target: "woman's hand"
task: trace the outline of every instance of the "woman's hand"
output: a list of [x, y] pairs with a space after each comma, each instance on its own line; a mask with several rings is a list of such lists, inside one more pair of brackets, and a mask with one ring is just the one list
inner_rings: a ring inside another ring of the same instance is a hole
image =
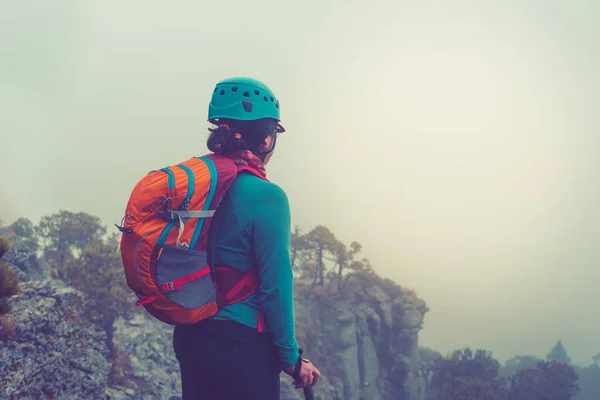
[[292, 366], [284, 368], [284, 372], [294, 378], [294, 385], [296, 389], [298, 389], [310, 386], [315, 386], [318, 382], [321, 375], [319, 370], [307, 359], [302, 359], [301, 367], [299, 372], [299, 376], [297, 377], [294, 376], [294, 372], [295, 366]]

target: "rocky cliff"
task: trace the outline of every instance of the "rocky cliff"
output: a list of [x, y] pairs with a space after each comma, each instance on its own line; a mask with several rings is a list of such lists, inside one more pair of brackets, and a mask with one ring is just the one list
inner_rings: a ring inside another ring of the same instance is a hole
[[318, 390], [323, 399], [348, 400], [413, 400], [418, 399], [418, 382], [413, 372], [419, 363], [418, 336], [428, 307], [414, 293], [373, 275], [361, 275], [353, 278], [341, 292], [333, 293], [325, 289], [313, 288], [307, 283], [299, 282], [296, 289], [298, 300], [296, 309], [298, 325], [297, 329], [299, 342], [306, 351], [306, 356], [314, 361], [324, 375], [324, 383]]
[[[148, 317], [141, 311], [131, 319], [118, 321], [115, 336], [120, 356], [115, 362], [123, 376], [112, 388], [107, 385], [110, 368], [103, 333], [84, 323], [81, 314], [85, 304], [85, 297], [60, 281], [47, 278], [41, 281], [27, 281], [22, 286], [22, 293], [14, 301], [18, 328], [15, 336], [0, 343], [0, 399], [158, 399], [173, 400], [181, 398], [178, 368], [171, 345], [172, 328]], [[424, 302], [409, 291], [374, 276], [351, 279], [344, 290], [333, 293], [325, 288], [315, 287], [311, 289], [309, 282], [299, 282], [296, 290], [297, 304], [298, 338], [308, 357], [319, 367], [325, 377], [315, 391], [317, 399], [418, 400], [416, 379], [412, 372], [418, 361], [418, 335], [427, 309]], [[282, 375], [282, 400], [302, 399], [301, 392], [292, 388], [287, 377]]]

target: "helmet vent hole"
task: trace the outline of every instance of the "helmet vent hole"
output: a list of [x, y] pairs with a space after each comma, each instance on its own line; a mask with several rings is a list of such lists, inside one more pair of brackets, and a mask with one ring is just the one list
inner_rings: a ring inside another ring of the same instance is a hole
[[266, 97], [267, 96], [263, 97], [263, 100], [266, 102], [268, 102], [268, 98]]
[[250, 96], [249, 92], [244, 92], [243, 96], [246, 97], [250, 97]]
[[238, 87], [233, 87], [232, 86], [231, 91], [235, 93], [236, 92], [238, 91]]
[[225, 90], [221, 90], [220, 93], [220, 95], [224, 95], [225, 94]]
[[270, 101], [273, 102], [274, 100], [274, 98], [272, 97], [270, 97]]
[[215, 93], [216, 93], [218, 89], [218, 87], [215, 87], [214, 91], [212, 92]]
[[255, 95], [257, 95], [257, 97], [260, 93], [260, 91], [258, 90], [254, 90]]
[[275, 106], [276, 106], [277, 109], [279, 109], [279, 102], [277, 101]]
[[243, 106], [245, 111], [248, 112], [252, 112], [253, 106], [253, 104], [251, 102], [247, 101], [242, 101]]

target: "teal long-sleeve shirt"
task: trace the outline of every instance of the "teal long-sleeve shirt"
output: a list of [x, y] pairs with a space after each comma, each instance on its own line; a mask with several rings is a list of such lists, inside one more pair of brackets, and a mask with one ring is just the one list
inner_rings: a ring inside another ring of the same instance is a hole
[[246, 273], [256, 266], [259, 274], [259, 286], [256, 292], [243, 301], [225, 307], [212, 319], [223, 320], [231, 320], [256, 329], [260, 306], [263, 310], [265, 330], [272, 333], [283, 367], [295, 366], [298, 358], [298, 345], [295, 335], [293, 277], [290, 256], [291, 219], [288, 199], [284, 191], [276, 185], [243, 171], [234, 181], [220, 207], [217, 225], [214, 259], [215, 265], [224, 265]]

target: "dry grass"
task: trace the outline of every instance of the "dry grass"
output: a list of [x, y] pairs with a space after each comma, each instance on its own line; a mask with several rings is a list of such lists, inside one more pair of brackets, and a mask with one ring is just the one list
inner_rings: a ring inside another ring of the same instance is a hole
[[4, 298], [11, 297], [17, 295], [20, 291], [19, 283], [15, 272], [10, 269], [7, 264], [0, 261], [0, 298]]
[[[15, 272], [10, 269], [7, 264], [0, 260], [0, 340], [7, 340], [16, 334], [17, 324], [15, 320], [10, 314], [13, 308], [9, 300], [10, 297], [17, 295], [20, 291], [19, 283]], [[0, 258], [10, 251], [10, 245], [7, 239], [3, 237], [0, 240]]]
[[11, 247], [7, 238], [5, 237], [0, 237], [0, 257], [1, 259], [3, 255], [7, 253], [11, 250]]
[[14, 336], [16, 332], [17, 326], [16, 320], [12, 316], [8, 315], [3, 315], [5, 316], [0, 316], [0, 340], [5, 340]]

